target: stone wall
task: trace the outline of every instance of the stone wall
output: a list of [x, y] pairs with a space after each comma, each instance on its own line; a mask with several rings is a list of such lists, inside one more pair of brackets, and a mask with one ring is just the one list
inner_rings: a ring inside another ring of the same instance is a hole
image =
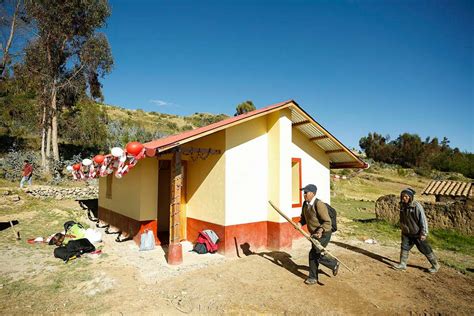
[[40, 186], [30, 186], [25, 189], [25, 192], [29, 195], [33, 197], [42, 199], [49, 198], [53, 198], [58, 200], [69, 199], [75, 199], [79, 200], [88, 199], [98, 199], [98, 186], [78, 187], [62, 187]]
[[[465, 201], [443, 202], [430, 203], [428, 202], [420, 202], [424, 208], [430, 229], [434, 228], [453, 229], [468, 235], [474, 235], [474, 202], [472, 199]], [[379, 219], [383, 219], [391, 223], [395, 224], [399, 223], [399, 196], [393, 195], [386, 195], [377, 199], [375, 206], [376, 217]]]

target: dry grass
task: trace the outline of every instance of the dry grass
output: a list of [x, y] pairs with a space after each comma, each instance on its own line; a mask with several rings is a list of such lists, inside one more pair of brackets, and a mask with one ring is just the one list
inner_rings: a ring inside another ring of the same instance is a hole
[[[398, 226], [381, 221], [376, 221], [375, 210], [375, 201], [381, 196], [391, 194], [398, 195], [401, 190], [407, 187], [414, 188], [418, 193], [415, 198], [424, 201], [433, 201], [434, 197], [421, 195], [422, 191], [431, 179], [420, 176], [409, 169], [400, 170], [393, 168], [382, 168], [378, 167], [354, 174], [346, 180], [332, 181], [332, 203], [345, 224], [344, 230], [340, 232], [341, 236], [361, 240], [372, 238], [385, 245], [395, 246], [399, 244], [400, 230]], [[474, 260], [473, 252], [474, 246], [474, 237], [462, 235], [452, 231], [442, 230], [432, 230], [429, 239], [435, 250], [440, 252], [441, 262], [462, 272], [472, 274], [467, 268], [472, 267]]]

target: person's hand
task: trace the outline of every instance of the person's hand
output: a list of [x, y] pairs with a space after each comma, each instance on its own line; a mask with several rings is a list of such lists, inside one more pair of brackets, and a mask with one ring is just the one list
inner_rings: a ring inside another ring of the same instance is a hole
[[301, 229], [302, 227], [301, 223], [299, 222], [296, 223], [297, 227]]
[[421, 234], [420, 236], [420, 240], [422, 241], [426, 240], [426, 235]]
[[317, 239], [320, 239], [322, 236], [323, 230], [321, 229], [317, 229], [315, 233], [311, 236]]

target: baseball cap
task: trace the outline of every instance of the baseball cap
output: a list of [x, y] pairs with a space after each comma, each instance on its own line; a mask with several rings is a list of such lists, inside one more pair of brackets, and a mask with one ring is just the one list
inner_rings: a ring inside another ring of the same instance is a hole
[[306, 192], [311, 192], [316, 193], [317, 189], [316, 185], [312, 184], [309, 184], [299, 190]]

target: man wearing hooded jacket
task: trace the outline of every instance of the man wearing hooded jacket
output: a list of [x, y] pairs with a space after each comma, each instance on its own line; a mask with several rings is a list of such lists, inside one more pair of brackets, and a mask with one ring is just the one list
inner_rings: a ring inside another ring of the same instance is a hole
[[404, 271], [406, 270], [409, 252], [415, 244], [418, 250], [426, 256], [432, 267], [428, 269], [428, 273], [436, 273], [440, 267], [436, 257], [430, 245], [426, 239], [428, 234], [428, 225], [424, 210], [420, 203], [414, 200], [415, 190], [408, 188], [401, 191], [400, 198], [400, 215], [401, 239], [400, 263], [393, 266], [394, 269]]

